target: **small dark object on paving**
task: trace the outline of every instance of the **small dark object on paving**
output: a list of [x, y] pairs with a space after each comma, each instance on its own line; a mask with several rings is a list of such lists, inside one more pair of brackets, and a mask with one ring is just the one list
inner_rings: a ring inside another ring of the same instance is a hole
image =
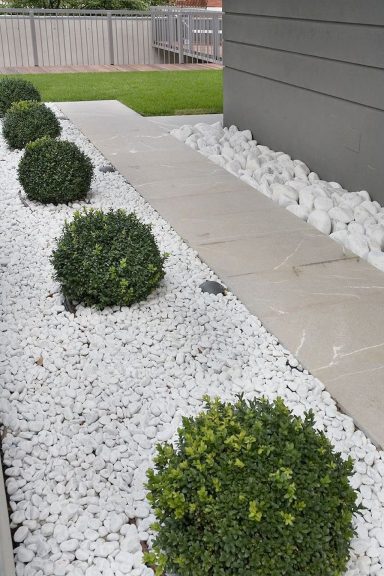
[[100, 167], [99, 170], [100, 171], [104, 173], [113, 172], [117, 171], [116, 170], [112, 165], [104, 165]]
[[27, 201], [23, 196], [20, 190], [19, 189], [18, 195], [20, 199], [20, 200], [25, 207], [30, 208], [30, 207]]
[[64, 308], [69, 312], [73, 314], [76, 314], [76, 308], [74, 304], [65, 296], [64, 295], [63, 302]]
[[296, 370], [303, 373], [304, 369], [298, 362], [297, 364], [295, 363], [292, 364], [288, 359], [287, 361], [287, 365], [291, 368]]
[[215, 281], [213, 281], [207, 280], [200, 285], [200, 289], [204, 292], [211, 294], [217, 295], [220, 294], [226, 295], [227, 291], [225, 287], [219, 283]]

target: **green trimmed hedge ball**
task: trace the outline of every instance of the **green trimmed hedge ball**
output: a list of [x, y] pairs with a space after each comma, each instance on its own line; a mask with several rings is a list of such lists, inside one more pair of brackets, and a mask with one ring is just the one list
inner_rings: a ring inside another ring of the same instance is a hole
[[10, 148], [17, 149], [22, 149], [29, 143], [42, 137], [47, 136], [54, 138], [59, 136], [61, 132], [60, 124], [54, 113], [43, 103], [32, 101], [22, 101], [13, 104], [6, 113], [3, 122], [3, 134]]
[[6, 77], [0, 80], [0, 117], [4, 116], [5, 112], [10, 108], [13, 103], [21, 101], [41, 101], [41, 96], [39, 92], [32, 83], [21, 78], [16, 78]]
[[73, 220], [65, 223], [63, 234], [58, 240], [56, 250], [52, 253], [51, 261], [55, 270], [55, 278], [61, 285], [63, 294], [70, 300], [101, 309], [107, 306], [129, 306], [146, 298], [158, 285], [165, 273], [163, 266], [166, 256], [160, 253], [149, 225], [141, 223], [133, 213], [127, 214], [123, 209], [106, 211], [91, 209], [75, 212]]
[[154, 470], [148, 470], [148, 498], [157, 518], [155, 546], [146, 557], [147, 565], [157, 568], [156, 574], [166, 573], [181, 576], [339, 576], [346, 570], [351, 539], [354, 533], [352, 518], [357, 509], [356, 494], [348, 482], [352, 472], [352, 460], [342, 460], [325, 435], [314, 428], [314, 415], [310, 412], [302, 419], [291, 414], [281, 399], [270, 404], [265, 398], [247, 402], [241, 395], [237, 403], [232, 404], [206, 398], [206, 410], [195, 417], [184, 418], [175, 444], [167, 443], [158, 446]]
[[19, 165], [18, 171], [19, 179], [29, 199], [45, 203], [57, 204], [77, 201], [85, 199], [89, 191], [93, 175], [93, 167], [91, 161], [74, 143], [58, 140], [48, 137], [44, 137], [28, 144]]

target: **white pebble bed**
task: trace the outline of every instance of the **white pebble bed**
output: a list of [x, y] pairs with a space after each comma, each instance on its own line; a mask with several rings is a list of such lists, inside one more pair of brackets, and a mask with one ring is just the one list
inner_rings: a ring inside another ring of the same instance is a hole
[[107, 162], [70, 122], [63, 119], [63, 137], [75, 142], [91, 157], [96, 168], [90, 203], [98, 208], [123, 208], [137, 213], [144, 222], [151, 222], [161, 250], [171, 254], [166, 264], [166, 276], [159, 288], [146, 301], [128, 308], [110, 308], [103, 311], [78, 306], [76, 316], [64, 310], [59, 287], [53, 281], [49, 257], [65, 221], [79, 205], [63, 206], [23, 205], [18, 194], [17, 165], [22, 153], [9, 151], [0, 135], [1, 302], [0, 417], [6, 481], [12, 512], [17, 576], [130, 576], [153, 575], [152, 570], [143, 566], [141, 541], [151, 544], [150, 524], [155, 520], [146, 501], [144, 485], [156, 443], [172, 439], [183, 415], [196, 414], [201, 408], [204, 393], [230, 400], [242, 391], [248, 399], [260, 394], [272, 399], [280, 395], [297, 415], [312, 407], [319, 428], [324, 429], [338, 451], [355, 459], [355, 472], [352, 482], [365, 509], [356, 520], [357, 536], [353, 541], [348, 576], [384, 576], [384, 453], [378, 451], [361, 431], [355, 429], [352, 419], [340, 413], [320, 382], [302, 369], [291, 355], [232, 294], [215, 296], [201, 293], [199, 284], [216, 276], [118, 173], [102, 173], [97, 169]]
[[301, 219], [307, 222], [380, 270], [384, 271], [384, 208], [376, 201], [371, 201], [368, 191], [349, 192], [336, 182], [323, 181], [300, 160], [294, 160], [283, 152], [275, 152], [253, 140], [250, 130], [239, 131], [235, 125], [224, 129], [221, 123], [211, 124], [200, 123], [195, 125], [186, 125], [172, 131], [171, 134], [279, 204]]

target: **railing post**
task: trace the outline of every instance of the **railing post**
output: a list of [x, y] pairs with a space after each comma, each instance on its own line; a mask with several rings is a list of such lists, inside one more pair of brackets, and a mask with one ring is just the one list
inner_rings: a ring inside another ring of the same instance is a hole
[[35, 20], [34, 16], [34, 12], [31, 10], [29, 12], [30, 28], [31, 32], [32, 50], [33, 56], [34, 66], [39, 66], [38, 59], [37, 42], [36, 33]]
[[213, 17], [212, 26], [213, 30], [212, 34], [213, 38], [213, 57], [215, 62], [219, 62], [220, 59], [219, 54], [219, 48], [220, 44], [219, 35], [219, 14], [214, 14]]
[[192, 13], [188, 13], [188, 40], [187, 40], [189, 48], [193, 52], [194, 45], [193, 42], [193, 31], [194, 19]]
[[156, 20], [156, 16], [155, 9], [153, 8], [151, 8], [151, 13], [152, 33], [152, 46], [156, 45], [157, 37]]
[[183, 22], [183, 15], [181, 11], [177, 14], [177, 25], [179, 56], [179, 64], [183, 64], [184, 62], [184, 43]]
[[166, 28], [167, 38], [167, 42], [170, 49], [174, 48], [174, 39], [173, 18], [173, 13], [171, 13], [168, 9], [167, 14], [167, 24]]
[[114, 65], [114, 49], [113, 34], [112, 21], [112, 17], [111, 12], [108, 12], [107, 18], [108, 30], [109, 53], [109, 55], [110, 65]]

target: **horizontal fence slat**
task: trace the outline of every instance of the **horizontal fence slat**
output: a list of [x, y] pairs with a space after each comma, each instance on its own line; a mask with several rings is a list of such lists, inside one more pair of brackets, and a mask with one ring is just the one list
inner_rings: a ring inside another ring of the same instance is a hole
[[248, 15], [253, 15], [279, 17], [290, 19], [298, 19], [375, 25], [380, 25], [384, 24], [384, 0], [318, 0], [316, 4], [307, 0], [223, 0], [223, 10], [227, 13], [244, 13]]
[[361, 66], [353, 64], [321, 59], [315, 57], [272, 50], [255, 46], [243, 45], [227, 41], [225, 47], [225, 63], [227, 67], [244, 71], [249, 73], [336, 97], [368, 106], [384, 110], [384, 72], [380, 69]]
[[261, 18], [253, 16], [226, 14], [224, 30], [225, 40], [303, 54], [369, 66], [384, 68], [384, 27], [361, 26], [353, 25], [346, 26], [342, 24], [326, 22], [312, 22], [292, 20], [281, 18]]

